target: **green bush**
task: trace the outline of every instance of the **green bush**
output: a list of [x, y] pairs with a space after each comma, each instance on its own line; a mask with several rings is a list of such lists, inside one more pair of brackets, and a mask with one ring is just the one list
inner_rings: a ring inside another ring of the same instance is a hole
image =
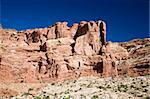
[[99, 98], [98, 95], [93, 95], [91, 99], [98, 99]]
[[43, 99], [39, 96], [35, 96], [34, 99]]

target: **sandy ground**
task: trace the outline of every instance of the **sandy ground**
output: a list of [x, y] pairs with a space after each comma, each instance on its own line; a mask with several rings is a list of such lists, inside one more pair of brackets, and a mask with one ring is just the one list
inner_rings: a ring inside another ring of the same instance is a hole
[[15, 99], [149, 99], [150, 97], [150, 76], [131, 77], [117, 78], [106, 78], [94, 77], [90, 76], [92, 77], [81, 77], [75, 80], [69, 80], [61, 82], [55, 83], [35, 83], [37, 84], [29, 83], [21, 83], [1, 84], [0, 87], [0, 99], [10, 99], [8, 98]]

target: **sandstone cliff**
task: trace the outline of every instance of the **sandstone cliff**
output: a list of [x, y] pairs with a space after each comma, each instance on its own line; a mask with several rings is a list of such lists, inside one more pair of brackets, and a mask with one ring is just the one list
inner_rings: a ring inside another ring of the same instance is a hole
[[94, 22], [94, 21], [87, 22], [82, 20], [79, 24], [74, 24], [70, 27], [67, 26], [67, 22], [58, 22], [54, 25], [50, 26], [46, 28], [34, 29], [30, 29], [22, 31], [11, 30], [5, 29], [0, 29], [0, 82], [44, 82], [59, 81], [69, 79], [77, 78], [81, 76], [95, 75], [104, 77], [108, 77], [110, 76], [114, 77], [124, 75], [135, 76], [142, 75], [146, 75], [150, 73], [149, 67], [150, 65], [150, 38], [132, 40], [132, 41], [121, 43], [106, 42], [106, 26], [105, 22], [101, 21]]

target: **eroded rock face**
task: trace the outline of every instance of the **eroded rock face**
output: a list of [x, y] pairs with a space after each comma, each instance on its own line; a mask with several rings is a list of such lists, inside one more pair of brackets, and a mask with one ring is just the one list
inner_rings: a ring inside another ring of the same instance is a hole
[[82, 21], [78, 24], [74, 24], [71, 27], [67, 26], [68, 22], [59, 22], [47, 28], [33, 29], [22, 31], [10, 30], [4, 29], [0, 29], [0, 82], [44, 82], [59, 81], [67, 79], [73, 79], [81, 76], [96, 75], [102, 75], [103, 77], [107, 77], [111, 76], [114, 77], [122, 75], [138, 76], [139, 75], [146, 75], [150, 73], [149, 69], [150, 63], [150, 39], [146, 38], [142, 40], [138, 39], [129, 42], [121, 43], [106, 42], [106, 24], [102, 21], [98, 21], [96, 22], [92, 21], [88, 22]]
[[81, 22], [79, 25], [79, 27], [76, 34], [74, 38], [76, 40], [75, 47], [74, 46], [75, 53], [85, 55], [91, 55], [98, 54], [100, 50], [101, 45], [100, 38], [100, 31], [98, 23], [97, 25], [96, 22], [90, 21], [92, 22]]
[[[143, 39], [136, 39], [128, 42], [122, 43], [119, 44], [128, 50], [129, 55], [127, 60], [123, 60], [126, 61], [127, 61], [129, 66], [128, 70], [128, 74], [131, 76], [143, 75], [150, 74], [150, 50], [149, 52], [150, 48], [150, 38], [147, 38]], [[126, 68], [126, 65], [124, 65], [124, 68]]]
[[47, 34], [47, 38], [48, 40], [51, 39], [56, 39], [56, 35], [55, 32], [56, 26], [52, 26], [48, 28]]

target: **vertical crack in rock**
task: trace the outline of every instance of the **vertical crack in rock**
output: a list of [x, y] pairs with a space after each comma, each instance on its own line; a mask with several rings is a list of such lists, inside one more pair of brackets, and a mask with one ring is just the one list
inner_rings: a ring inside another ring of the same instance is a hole
[[106, 24], [102, 21], [100, 24], [100, 34], [102, 46], [103, 45], [107, 46], [106, 45]]

